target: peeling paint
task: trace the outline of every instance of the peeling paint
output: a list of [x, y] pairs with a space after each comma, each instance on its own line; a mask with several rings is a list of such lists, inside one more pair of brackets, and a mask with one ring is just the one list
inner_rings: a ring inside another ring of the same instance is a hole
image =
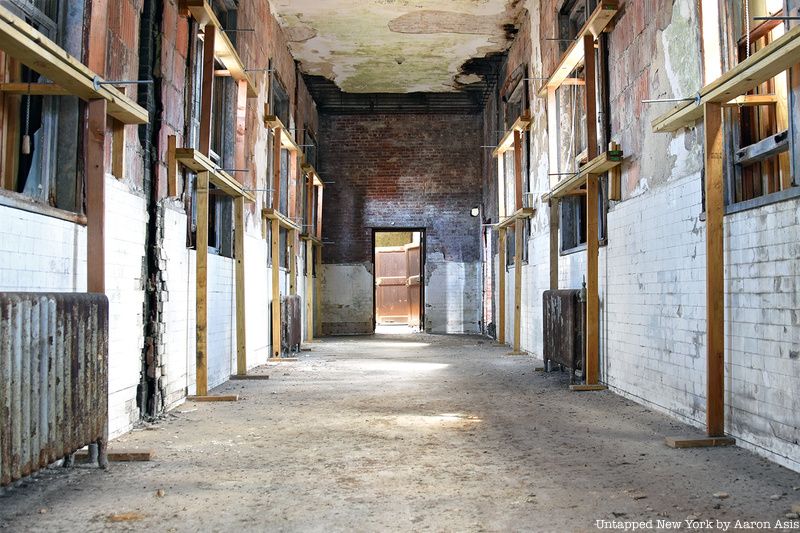
[[477, 75], [463, 75], [461, 68], [468, 60], [507, 50], [516, 31], [519, 17], [525, 12], [523, 2], [502, 0], [447, 0], [435, 2], [431, 0], [409, 1], [372, 0], [356, 3], [338, 0], [322, 3], [312, 0], [271, 0], [271, 6], [287, 36], [293, 56], [299, 60], [304, 73], [323, 76], [333, 81], [345, 92], [367, 93], [451, 92], [471, 83], [482, 81]]

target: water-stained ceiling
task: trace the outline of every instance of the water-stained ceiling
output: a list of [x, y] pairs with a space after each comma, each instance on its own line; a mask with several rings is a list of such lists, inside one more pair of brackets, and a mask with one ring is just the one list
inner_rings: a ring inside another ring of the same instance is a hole
[[472, 83], [481, 83], [481, 77], [473, 72], [465, 72], [462, 68], [469, 60], [504, 51], [509, 47], [524, 8], [524, 0], [270, 0], [271, 6], [286, 34], [293, 54], [305, 74], [324, 77], [335, 82], [342, 91], [350, 93], [380, 93], [445, 92], [456, 91]]

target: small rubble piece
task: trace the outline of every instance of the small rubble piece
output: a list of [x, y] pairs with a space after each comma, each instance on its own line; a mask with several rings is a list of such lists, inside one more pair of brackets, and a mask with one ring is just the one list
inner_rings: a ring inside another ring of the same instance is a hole
[[143, 514], [135, 512], [130, 512], [126, 513], [119, 513], [108, 515], [107, 520], [114, 523], [121, 522], [139, 521], [145, 518]]
[[714, 497], [720, 499], [726, 499], [730, 497], [730, 494], [726, 492], [717, 492], [713, 494]]
[[165, 495], [165, 491], [161, 488], [156, 491], [156, 497], [161, 498], [163, 498]]
[[775, 494], [771, 496], [770, 495], [770, 499], [774, 501], [780, 500], [782, 497], [782, 495], [780, 494]]

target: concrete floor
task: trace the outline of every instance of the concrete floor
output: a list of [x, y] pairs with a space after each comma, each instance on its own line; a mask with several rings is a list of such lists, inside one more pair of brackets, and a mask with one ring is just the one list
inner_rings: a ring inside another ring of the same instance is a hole
[[334, 339], [318, 343], [296, 363], [281, 363], [256, 370], [271, 375], [268, 381], [231, 382], [214, 392], [241, 394], [239, 403], [184, 404], [159, 423], [116, 440], [112, 448], [154, 448], [158, 457], [150, 463], [115, 463], [106, 473], [93, 468], [51, 469], [0, 494], [0, 528], [16, 531], [385, 531], [596, 531], [595, 520], [672, 520], [681, 522], [682, 531], [706, 530], [700, 522], [689, 528], [683, 520], [761, 520], [774, 527], [800, 500], [800, 476], [741, 449], [671, 450], [663, 444], [663, 435], [691, 433], [689, 428], [613, 394], [569, 392], [567, 374], [535, 372], [532, 358], [505, 356], [507, 351], [480, 338], [431, 336], [417, 334]]

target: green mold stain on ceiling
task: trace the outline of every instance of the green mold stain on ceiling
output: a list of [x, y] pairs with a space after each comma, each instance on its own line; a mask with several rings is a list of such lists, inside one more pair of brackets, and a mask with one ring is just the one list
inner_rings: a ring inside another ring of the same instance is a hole
[[473, 75], [464, 76], [460, 69], [468, 60], [507, 50], [511, 43], [508, 29], [518, 27], [525, 8], [525, 0], [270, 0], [270, 4], [287, 37], [291, 51], [306, 74], [323, 76], [333, 81], [345, 92], [369, 93], [449, 92], [458, 90], [465, 84], [482, 81]]

